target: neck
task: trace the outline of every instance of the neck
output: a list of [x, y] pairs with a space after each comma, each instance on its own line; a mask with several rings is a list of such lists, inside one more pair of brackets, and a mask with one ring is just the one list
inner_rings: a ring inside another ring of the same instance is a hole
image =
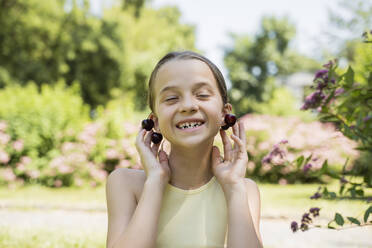
[[169, 157], [169, 164], [171, 172], [170, 184], [176, 187], [186, 190], [195, 189], [200, 187], [208, 182], [213, 176], [211, 155], [212, 151], [213, 141], [205, 144], [201, 144], [192, 148], [188, 147], [179, 147], [172, 145]]

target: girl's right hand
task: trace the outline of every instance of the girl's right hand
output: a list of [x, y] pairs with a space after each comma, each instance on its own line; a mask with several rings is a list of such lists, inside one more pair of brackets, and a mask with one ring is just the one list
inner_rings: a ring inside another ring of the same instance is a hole
[[169, 183], [171, 173], [170, 168], [168, 162], [168, 157], [165, 151], [161, 149], [158, 153], [161, 142], [157, 144], [152, 143], [151, 147], [151, 136], [154, 130], [148, 131], [141, 128], [137, 136], [136, 141], [136, 148], [140, 156], [141, 161], [145, 171], [147, 178], [156, 178], [162, 180], [166, 183]]

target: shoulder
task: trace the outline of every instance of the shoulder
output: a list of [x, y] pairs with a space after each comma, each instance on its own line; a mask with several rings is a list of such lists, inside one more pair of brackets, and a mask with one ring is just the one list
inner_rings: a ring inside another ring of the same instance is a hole
[[129, 188], [131, 192], [135, 194], [137, 201], [139, 198], [140, 192], [142, 192], [142, 190], [146, 177], [145, 172], [142, 170], [133, 169], [125, 168], [118, 168], [116, 169], [110, 173], [107, 179], [107, 184], [115, 185], [113, 186], [116, 188], [121, 188], [125, 187]]

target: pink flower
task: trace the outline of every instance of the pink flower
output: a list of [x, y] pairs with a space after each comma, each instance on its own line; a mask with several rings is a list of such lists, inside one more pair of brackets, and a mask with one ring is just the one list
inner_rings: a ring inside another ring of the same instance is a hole
[[6, 145], [10, 140], [11, 139], [10, 135], [9, 135], [5, 133], [0, 132], [0, 144]]
[[25, 165], [22, 163], [17, 163], [16, 165], [16, 169], [20, 172], [24, 172], [26, 169]]
[[54, 186], [57, 187], [61, 187], [63, 184], [63, 182], [59, 179], [58, 179], [54, 181]]
[[61, 149], [63, 153], [65, 153], [71, 150], [77, 149], [76, 148], [76, 144], [71, 142], [64, 142], [62, 145]]
[[0, 163], [5, 164], [7, 164], [9, 162], [10, 158], [8, 154], [9, 153], [7, 153], [4, 151], [0, 150]]
[[288, 183], [286, 179], [285, 178], [281, 178], [281, 180], [280, 178], [278, 182], [279, 184], [280, 185], [286, 185]]
[[119, 164], [119, 167], [126, 168], [130, 167], [131, 164], [129, 160], [121, 160]]
[[32, 159], [30, 157], [26, 156], [22, 156], [20, 160], [21, 163], [25, 165], [26, 165], [32, 162]]
[[37, 170], [32, 170], [26, 173], [28, 174], [30, 178], [35, 179], [39, 177], [40, 176], [40, 172]]
[[70, 173], [74, 171], [74, 169], [69, 166], [64, 164], [60, 164], [58, 167], [58, 172], [62, 174], [66, 174]]
[[0, 132], [5, 132], [6, 129], [8, 125], [7, 124], [5, 121], [0, 121]]
[[12, 146], [15, 151], [19, 152], [23, 150], [24, 146], [24, 142], [21, 140], [17, 140], [13, 142]]
[[118, 151], [114, 149], [109, 149], [107, 150], [106, 151], [106, 158], [110, 160], [117, 159], [121, 156], [120, 155]]
[[10, 182], [16, 180], [16, 176], [11, 168], [7, 168], [3, 171], [2, 175], [4, 180]]

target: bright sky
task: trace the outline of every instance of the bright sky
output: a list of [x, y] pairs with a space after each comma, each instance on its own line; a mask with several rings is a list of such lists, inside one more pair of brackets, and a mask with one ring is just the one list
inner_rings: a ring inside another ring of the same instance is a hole
[[[196, 46], [210, 59], [219, 67], [226, 78], [226, 71], [223, 65], [223, 48], [231, 43], [228, 33], [232, 32], [240, 34], [247, 34], [254, 35], [259, 29], [261, 18], [265, 15], [272, 15], [280, 17], [287, 15], [295, 26], [297, 30], [297, 34], [292, 46], [302, 53], [311, 56], [320, 56], [321, 52], [317, 41], [322, 40], [328, 24], [328, 8], [337, 6], [337, 0], [259, 0], [257, 1], [247, 0], [152, 0], [151, 5], [156, 8], [166, 5], [176, 5], [182, 12], [181, 21], [184, 23], [194, 24], [196, 27]], [[98, 12], [104, 0], [91, 0], [93, 10]]]
[[182, 14], [182, 21], [196, 25], [196, 44], [197, 48], [205, 52], [205, 55], [214, 62], [225, 73], [226, 72], [223, 65], [223, 48], [231, 43], [228, 33], [231, 32], [242, 34], [244, 33], [254, 35], [259, 29], [261, 18], [265, 15], [283, 16], [288, 15], [291, 21], [295, 24], [297, 31], [296, 38], [292, 45], [301, 52], [310, 56], [321, 55], [316, 42], [325, 33], [328, 23], [328, 7], [337, 6], [337, 0], [260, 0], [256, 1], [248, 0], [185, 0], [153, 0], [152, 6], [156, 8], [165, 5], [170, 4], [178, 6]]

